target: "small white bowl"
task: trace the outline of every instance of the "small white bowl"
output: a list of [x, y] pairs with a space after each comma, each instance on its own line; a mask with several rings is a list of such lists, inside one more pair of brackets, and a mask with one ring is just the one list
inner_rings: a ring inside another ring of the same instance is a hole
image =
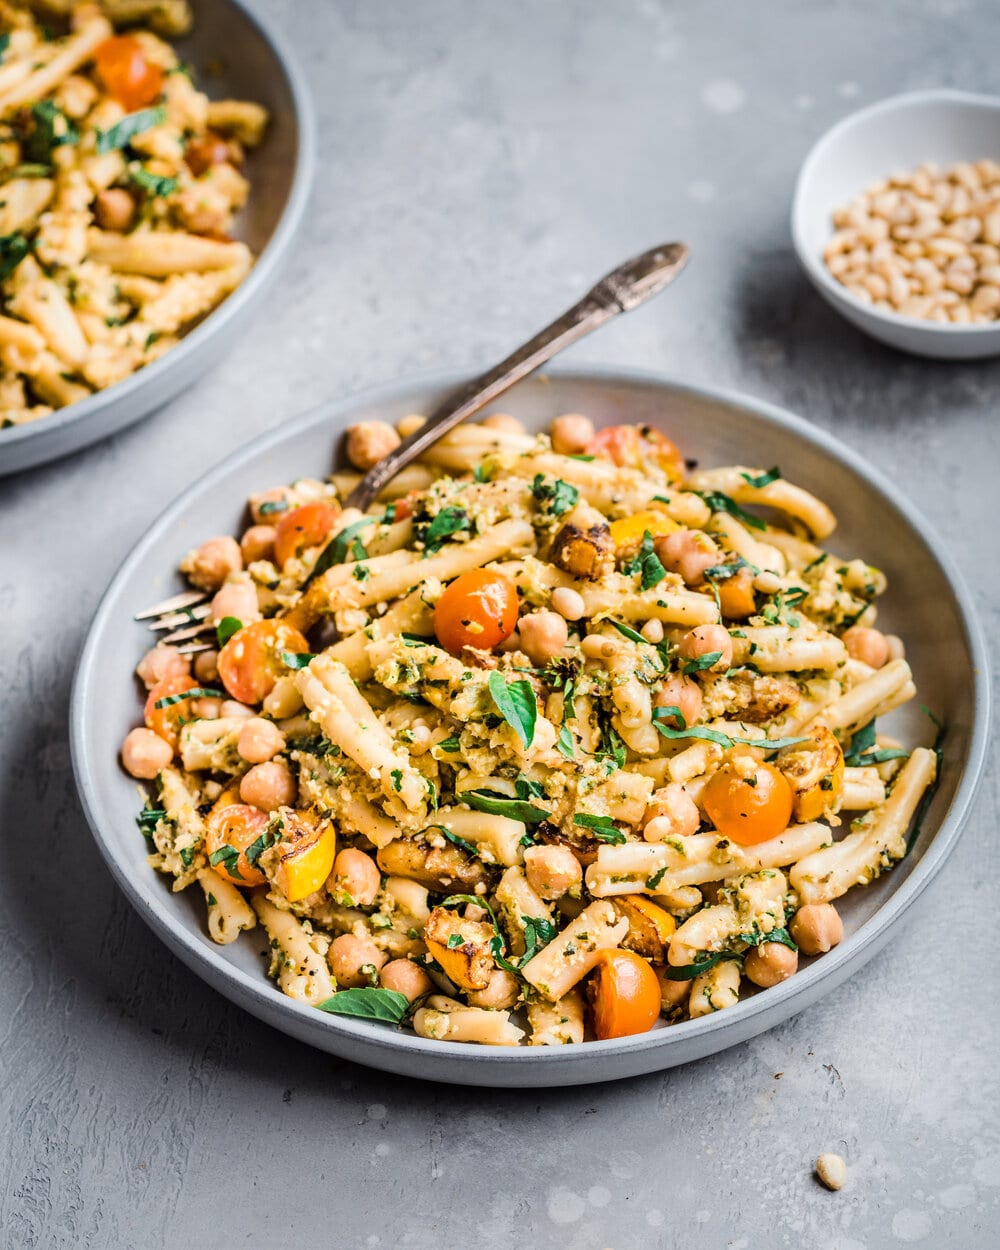
[[1000, 98], [938, 88], [895, 96], [847, 116], [823, 135], [808, 154], [798, 178], [793, 201], [791, 225], [794, 247], [809, 279], [824, 298], [858, 328], [886, 344], [914, 354], [943, 359], [972, 359], [1000, 354], [1000, 322], [972, 325], [943, 324], [906, 316], [865, 305], [831, 275], [823, 259], [823, 250], [833, 232], [832, 211], [846, 204], [867, 187], [898, 171], [908, 171], [929, 160], [945, 169], [957, 162], [1000, 157]]

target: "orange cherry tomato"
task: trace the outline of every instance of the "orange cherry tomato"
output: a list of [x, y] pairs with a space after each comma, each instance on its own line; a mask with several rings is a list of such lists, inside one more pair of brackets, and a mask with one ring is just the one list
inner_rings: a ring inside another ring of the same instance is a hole
[[299, 556], [303, 550], [319, 545], [333, 529], [340, 510], [328, 502], [311, 502], [296, 508], [281, 515], [276, 527], [275, 548], [275, 562], [280, 569], [293, 556]]
[[603, 951], [589, 983], [594, 1029], [599, 1040], [628, 1036], [648, 1031], [659, 1017], [661, 1006], [660, 984], [651, 966], [642, 956], [628, 950], [620, 949]]
[[224, 879], [235, 885], [245, 887], [264, 885], [267, 879], [257, 866], [247, 861], [246, 852], [268, 827], [269, 816], [257, 808], [243, 803], [234, 803], [215, 807], [207, 816], [205, 828], [205, 849], [214, 870]]
[[308, 642], [299, 630], [275, 618], [251, 623], [233, 635], [220, 651], [217, 661], [219, 676], [228, 693], [239, 702], [251, 705], [259, 703], [272, 691], [279, 677], [289, 671], [281, 656], [282, 651], [294, 653], [308, 653]]
[[518, 598], [515, 583], [506, 574], [477, 568], [462, 574], [447, 587], [436, 605], [434, 616], [435, 633], [442, 646], [457, 656], [465, 646], [490, 651], [514, 632], [518, 617]]
[[161, 700], [197, 688], [198, 683], [188, 676], [175, 676], [166, 678], [157, 683], [150, 689], [144, 708], [144, 717], [146, 726], [166, 741], [176, 750], [180, 729], [184, 722], [191, 720], [195, 716], [191, 706], [192, 700], [187, 699], [159, 708], [155, 705]]
[[335, 830], [331, 824], [303, 817], [300, 813], [282, 812], [282, 832], [279, 857], [273, 873], [274, 882], [289, 902], [297, 902], [320, 889], [332, 871], [336, 850]]
[[587, 446], [588, 454], [611, 460], [620, 467], [644, 469], [651, 461], [662, 469], [671, 481], [679, 480], [684, 474], [684, 462], [680, 452], [674, 443], [659, 431], [648, 425], [625, 424], [607, 427], [599, 431]]
[[140, 41], [133, 35], [118, 35], [103, 41], [95, 51], [95, 68], [97, 76], [109, 94], [131, 112], [155, 103], [161, 94], [163, 82], [163, 70], [147, 60]]
[[703, 802], [705, 810], [716, 829], [732, 841], [745, 846], [755, 845], [777, 836], [787, 828], [792, 813], [793, 793], [785, 776], [769, 763], [758, 763], [746, 778], [731, 764], [725, 764], [710, 778], [703, 792]]

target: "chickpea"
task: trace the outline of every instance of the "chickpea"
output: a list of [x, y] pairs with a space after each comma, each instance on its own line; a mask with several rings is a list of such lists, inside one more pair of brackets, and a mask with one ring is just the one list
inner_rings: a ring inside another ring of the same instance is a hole
[[124, 741], [121, 750], [122, 763], [128, 773], [137, 779], [152, 780], [171, 762], [173, 751], [168, 743], [151, 730], [144, 728], [135, 728], [129, 732]]
[[194, 659], [194, 676], [201, 683], [207, 684], [217, 680], [219, 675], [217, 666], [218, 650], [212, 649], [197, 653]]
[[790, 924], [790, 933], [804, 955], [810, 956], [825, 953], [842, 941], [844, 933], [842, 920], [834, 905], [829, 903], [805, 904], [798, 909]]
[[765, 942], [753, 948], [747, 955], [744, 962], [744, 974], [753, 984], [766, 988], [776, 985], [792, 976], [797, 971], [798, 961], [797, 953], [781, 943]]
[[477, 991], [468, 991], [467, 998], [470, 1006], [488, 1009], [509, 1009], [515, 1007], [520, 999], [519, 986], [515, 977], [505, 970], [497, 969], [491, 975], [487, 987]]
[[358, 988], [370, 985], [373, 973], [378, 974], [388, 960], [386, 954], [378, 948], [370, 937], [346, 933], [334, 939], [329, 949], [327, 959], [339, 988]]
[[679, 782], [671, 782], [654, 793], [652, 802], [647, 808], [643, 838], [649, 843], [659, 843], [675, 837], [687, 837], [697, 832], [701, 822], [699, 809], [692, 798]]
[[239, 719], [256, 717], [256, 713], [254, 709], [244, 704], [232, 699], [228, 699], [222, 701], [219, 707], [218, 716], [226, 718], [235, 718]]
[[242, 556], [239, 545], [232, 536], [219, 536], [209, 540], [186, 556], [180, 567], [194, 586], [207, 591], [217, 591], [230, 575], [241, 570], [243, 566]]
[[276, 527], [269, 525], [253, 525], [245, 531], [240, 541], [240, 546], [243, 560], [245, 565], [260, 560], [269, 560], [273, 558], [276, 533]]
[[571, 413], [562, 415], [554, 419], [550, 427], [550, 434], [553, 450], [559, 454], [570, 455], [582, 455], [595, 436], [595, 428], [592, 421], [584, 415]]
[[687, 585], [694, 586], [702, 583], [705, 569], [722, 562], [721, 552], [712, 539], [699, 531], [680, 529], [654, 540], [654, 548], [659, 559], [669, 571], [679, 573]]
[[251, 764], [264, 764], [285, 749], [285, 736], [272, 721], [256, 716], [251, 712], [250, 717], [240, 729], [237, 745], [238, 753]]
[[498, 413], [489, 415], [480, 422], [482, 427], [510, 434], [525, 435], [525, 428], [522, 422], [513, 415]]
[[133, 223], [136, 212], [136, 204], [131, 194], [123, 188], [112, 187], [101, 191], [96, 195], [93, 209], [96, 222], [101, 229], [117, 232], [126, 232]]
[[655, 645], [663, 641], [664, 635], [664, 630], [662, 622], [656, 618], [652, 618], [645, 623], [640, 631], [644, 639], [648, 642]]
[[546, 610], [540, 610], [521, 618], [518, 627], [522, 649], [535, 665], [542, 666], [560, 652], [567, 643], [568, 635], [566, 620], [559, 613]]
[[[654, 706], [659, 707], [676, 706], [680, 711], [686, 727], [692, 726], [701, 715], [703, 706], [703, 696], [700, 686], [692, 678], [673, 673], [665, 679], [654, 699]], [[675, 728], [679, 728], [674, 717], [670, 722]]]
[[678, 650], [682, 659], [695, 660], [715, 652], [720, 652], [719, 659], [712, 665], [709, 671], [724, 671], [731, 666], [733, 657], [733, 643], [727, 629], [720, 624], [710, 624], [696, 627], [687, 632], [681, 639]]
[[434, 985], [427, 973], [411, 960], [400, 958], [389, 961], [381, 970], [380, 978], [382, 987], [403, 994], [411, 1004], [416, 1000], [432, 992]]
[[352, 848], [345, 848], [338, 853], [333, 865], [334, 888], [331, 892], [339, 903], [345, 906], [359, 907], [370, 906], [374, 901], [381, 884], [381, 874], [374, 860], [362, 851]]
[[556, 899], [579, 887], [582, 881], [582, 869], [580, 863], [568, 847], [559, 845], [527, 847], [524, 853], [525, 873], [529, 884], [543, 899]]
[[212, 600], [210, 618], [213, 624], [217, 624], [227, 617], [234, 617], [244, 625], [260, 619], [261, 615], [258, 607], [257, 590], [253, 583], [245, 581], [235, 581], [228, 583], [216, 592]]
[[585, 615], [586, 608], [584, 599], [577, 591], [567, 587], [557, 587], [552, 591], [551, 598], [552, 608], [567, 621], [577, 621]]
[[191, 667], [190, 657], [181, 653], [174, 647], [168, 644], [160, 643], [145, 654], [136, 669], [137, 674], [148, 689], [164, 679], [189, 676]]
[[257, 807], [266, 812], [270, 812], [282, 806], [290, 806], [294, 803], [297, 792], [297, 785], [289, 767], [283, 760], [272, 760], [253, 766], [242, 778], [240, 784], [240, 797], [243, 802]]
[[348, 427], [346, 438], [346, 451], [348, 459], [354, 467], [365, 472], [381, 460], [400, 444], [401, 440], [394, 428], [383, 421], [368, 421], [355, 424]]
[[889, 660], [905, 659], [905, 646], [902, 639], [896, 635], [886, 635], [885, 637], [888, 650], [888, 656]]
[[885, 635], [879, 630], [863, 626], [852, 626], [841, 636], [848, 653], [852, 658], [877, 669], [882, 667], [889, 660], [889, 646]]

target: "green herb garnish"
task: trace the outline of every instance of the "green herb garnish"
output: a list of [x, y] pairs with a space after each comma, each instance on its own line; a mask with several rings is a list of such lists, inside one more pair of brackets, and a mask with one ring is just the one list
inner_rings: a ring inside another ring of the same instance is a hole
[[195, 687], [189, 690], [177, 694], [169, 695], [157, 700], [154, 704], [154, 709], [161, 709], [189, 699], [205, 697], [210, 698], [226, 698], [225, 692], [208, 688]]
[[425, 527], [419, 527], [417, 537], [424, 545], [424, 557], [429, 556], [438, 552], [447, 538], [453, 534], [465, 531], [471, 531], [472, 523], [467, 513], [462, 509], [452, 506], [444, 507]]
[[609, 816], [595, 815], [576, 813], [574, 817], [574, 825], [589, 829], [593, 836], [603, 842], [611, 844], [621, 844], [626, 842], [626, 835], [617, 828]]
[[221, 649], [236, 633], [243, 629], [243, 624], [239, 619], [232, 616], [224, 616], [216, 628], [217, 643]]
[[503, 718], [515, 731], [526, 749], [532, 745], [537, 717], [537, 704], [534, 689], [526, 679], [521, 679], [508, 683], [500, 672], [492, 670], [488, 680], [488, 687], [494, 703]]
[[623, 572], [628, 575], [639, 575], [641, 590], [648, 590], [659, 583], [666, 575], [666, 569], [654, 552], [652, 534], [647, 530], [644, 534], [641, 546], [633, 559], [623, 565]]
[[125, 116], [117, 123], [105, 131], [98, 130], [96, 149], [98, 154], [103, 154], [126, 147], [134, 136], [163, 123], [166, 118], [166, 110], [160, 106], [141, 110]]
[[710, 508], [714, 512], [721, 512], [729, 514], [750, 528], [758, 530], [766, 530], [766, 524], [762, 519], [746, 511], [727, 494], [720, 491], [695, 491]]
[[575, 506], [579, 499], [579, 491], [575, 486], [560, 479], [555, 479], [550, 483], [545, 481], [545, 474], [539, 473], [534, 477], [531, 489], [532, 494], [542, 507], [556, 517], [560, 516]]
[[540, 808], [521, 798], [514, 799], [491, 790], [480, 789], [461, 791], [456, 797], [478, 811], [507, 817], [531, 825], [540, 823], [551, 816], [552, 812]]
[[772, 468], [757, 476], [745, 472], [741, 472], [740, 476], [751, 486], [757, 489], [762, 489], [781, 477], [781, 472], [777, 465]]
[[397, 1024], [403, 1020], [409, 1011], [409, 1002], [406, 996], [396, 991], [378, 988], [356, 988], [338, 991], [331, 997], [318, 1004], [319, 1010], [332, 1014], [348, 1016], [361, 1019]]

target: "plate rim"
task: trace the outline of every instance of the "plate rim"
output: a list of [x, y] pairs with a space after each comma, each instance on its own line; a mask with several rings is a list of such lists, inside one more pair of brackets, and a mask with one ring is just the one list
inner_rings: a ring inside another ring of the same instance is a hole
[[[444, 392], [467, 383], [473, 373], [451, 369], [414, 374], [311, 407], [234, 449], [183, 490], [147, 527], [117, 569], [94, 612], [74, 673], [69, 710], [71, 756], [76, 787], [87, 823], [112, 876], [154, 933], [201, 978], [239, 1006], [282, 1031], [323, 1048], [308, 1035], [342, 1036], [346, 1045], [362, 1043], [377, 1068], [382, 1053], [455, 1062], [455, 1083], [461, 1083], [461, 1069], [517, 1066], [525, 1080], [510, 1080], [513, 1068], [494, 1083], [546, 1084], [537, 1072], [551, 1066], [554, 1085], [626, 1077], [630, 1072], [591, 1075], [585, 1070], [662, 1049], [668, 1054], [704, 1034], [714, 1034], [712, 1054], [771, 1026], [764, 1015], [777, 1015], [789, 999], [801, 999], [800, 1011], [813, 1002], [823, 981], [835, 988], [886, 942], [892, 929], [942, 869], [965, 826], [983, 774], [991, 713], [990, 673], [984, 633], [970, 593], [945, 544], [906, 496], [855, 450], [821, 428], [779, 406], [732, 389], [680, 382], [658, 371], [628, 366], [563, 364], [533, 377], [556, 376], [581, 383], [636, 383], [753, 412], [821, 449], [877, 488], [923, 537], [951, 587], [961, 616], [973, 667], [974, 712], [962, 779], [928, 849], [911, 873], [846, 941], [789, 980], [720, 1013], [629, 1038], [589, 1042], [578, 1047], [498, 1047], [436, 1041], [325, 1013], [279, 993], [269, 979], [227, 964], [177, 917], [157, 876], [131, 878], [105, 839], [93, 783], [86, 729], [98, 646], [115, 608], [120, 588], [143, 561], [146, 551], [197, 498], [257, 454], [325, 421], [338, 433], [338, 423], [357, 410], [389, 404], [422, 389]], [[430, 1071], [423, 1079], [442, 1079]]]
[[[35, 441], [59, 441], [60, 432], [98, 415], [112, 402], [120, 406], [145, 387], [154, 386], [174, 368], [180, 373], [188, 359], [200, 351], [208, 336], [219, 332], [245, 312], [249, 303], [270, 283], [300, 227], [314, 183], [317, 160], [317, 121], [312, 97], [295, 53], [270, 17], [263, 16], [249, 0], [227, 0], [258, 29], [284, 74], [291, 98], [297, 148], [288, 197], [274, 230], [255, 260], [252, 269], [242, 283], [163, 356], [108, 387], [53, 412], [50, 416], [3, 431], [0, 437], [0, 473], [5, 473], [2, 463], [3, 452], [18, 450]], [[99, 441], [152, 414], [164, 402], [158, 399], [146, 410], [110, 430], [96, 433], [92, 441]], [[56, 448], [12, 472], [26, 471], [71, 453]], [[85, 440], [74, 449], [80, 450], [89, 445]]]

